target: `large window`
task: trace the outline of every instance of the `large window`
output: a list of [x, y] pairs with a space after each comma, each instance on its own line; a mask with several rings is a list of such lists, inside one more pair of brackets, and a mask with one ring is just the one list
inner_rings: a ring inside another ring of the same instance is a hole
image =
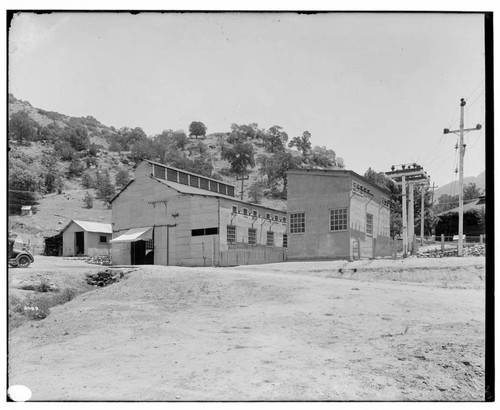
[[251, 245], [256, 245], [256, 229], [252, 228], [249, 228], [248, 231], [248, 243]]
[[294, 213], [290, 214], [290, 233], [304, 233], [305, 231], [305, 212], [300, 212], [298, 213]]
[[236, 243], [236, 226], [227, 225], [227, 243]]
[[366, 235], [369, 236], [373, 236], [373, 215], [368, 213], [366, 215]]
[[270, 231], [267, 231], [267, 237], [266, 246], [274, 246], [274, 232]]
[[334, 209], [330, 210], [330, 231], [343, 231], [347, 230], [348, 226], [348, 208], [341, 208], [339, 209]]
[[217, 235], [218, 233], [218, 229], [216, 226], [215, 228], [211, 228], [193, 229], [192, 232], [192, 236], [198, 236], [213, 235]]

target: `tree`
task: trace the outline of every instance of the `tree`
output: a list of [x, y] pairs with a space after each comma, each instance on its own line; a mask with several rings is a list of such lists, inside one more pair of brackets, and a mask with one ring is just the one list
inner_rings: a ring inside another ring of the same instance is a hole
[[341, 158], [337, 158], [335, 151], [326, 148], [326, 146], [321, 147], [316, 145], [312, 150], [308, 159], [308, 163], [313, 166], [328, 169], [343, 168], [344, 166], [343, 160]]
[[308, 131], [304, 131], [302, 135], [303, 136], [298, 136], [293, 138], [289, 143], [288, 146], [291, 148], [296, 147], [302, 154], [304, 158], [308, 156], [310, 152], [311, 148], [311, 135]]
[[77, 177], [81, 175], [82, 175], [83, 171], [84, 171], [85, 167], [81, 160], [75, 157], [71, 162], [68, 169], [68, 174], [67, 172], [68, 177]]
[[33, 140], [37, 133], [37, 123], [29, 116], [27, 112], [23, 111], [19, 111], [11, 115], [9, 122], [9, 137], [16, 140], [20, 144], [24, 143], [24, 142]]
[[263, 138], [265, 148], [267, 152], [274, 153], [285, 150], [285, 145], [288, 140], [288, 134], [284, 131], [283, 131], [282, 127], [276, 125], [271, 127], [268, 131], [264, 133]]
[[43, 168], [40, 164], [36, 164], [33, 159], [21, 152], [13, 151], [9, 156], [8, 189], [9, 213], [18, 213], [23, 205], [35, 205], [38, 195], [44, 191], [44, 187], [45, 177]]
[[85, 207], [88, 209], [93, 208], [93, 199], [94, 199], [92, 195], [87, 191], [85, 196], [84, 199]]
[[132, 145], [131, 150], [130, 158], [136, 162], [142, 159], [147, 159], [152, 160], [156, 158], [157, 152], [156, 147], [153, 140], [147, 138], [137, 142]]
[[58, 160], [56, 156], [52, 155], [48, 152], [44, 152], [41, 160], [41, 164], [44, 168], [44, 184], [46, 193], [53, 193], [51, 192], [62, 190], [62, 183], [63, 185], [62, 177]]
[[477, 187], [475, 183], [469, 183], [468, 185], [464, 187], [463, 193], [463, 197], [464, 201], [473, 199], [477, 198], [482, 195], [482, 191], [478, 188]]
[[81, 183], [83, 187], [87, 189], [92, 188], [96, 186], [96, 182], [95, 178], [94, 173], [88, 170], [84, 172], [83, 171]]
[[265, 186], [263, 182], [261, 181], [256, 181], [250, 185], [248, 189], [248, 194], [250, 198], [253, 203], [260, 203], [261, 199], [263, 196], [263, 191]]
[[98, 197], [105, 202], [109, 202], [115, 194], [115, 186], [111, 183], [111, 179], [108, 170], [103, 173], [97, 173], [96, 187], [98, 192]]
[[70, 132], [68, 140], [74, 150], [79, 151], [84, 151], [89, 149], [90, 145], [90, 141], [86, 127], [79, 126], [72, 129]]
[[56, 142], [53, 149], [54, 150], [54, 154], [64, 161], [71, 161], [75, 155], [76, 153], [75, 149], [72, 146], [68, 141], [61, 140]]
[[281, 182], [283, 186], [282, 190], [282, 194], [286, 194], [287, 186], [287, 172], [292, 169], [297, 169], [301, 167], [302, 160], [291, 153], [291, 152], [281, 151], [268, 158], [266, 155], [259, 156], [258, 161], [261, 166], [259, 170], [261, 174], [266, 176], [268, 181], [268, 185], [272, 187], [274, 185]]
[[438, 214], [448, 211], [459, 206], [459, 195], [456, 195], [452, 196], [448, 194], [441, 194], [438, 199], [438, 203], [435, 207], [435, 211], [437, 215]]
[[195, 136], [197, 140], [198, 136], [203, 136], [203, 138], [206, 134], [207, 128], [203, 122], [195, 121], [193, 121], [189, 126], [189, 135], [190, 137]]
[[254, 153], [253, 146], [248, 143], [238, 143], [231, 147], [225, 146], [223, 147], [221, 157], [223, 160], [227, 160], [231, 165], [231, 172], [238, 174], [243, 174], [248, 167], [255, 167]]
[[116, 175], [115, 179], [115, 183], [118, 188], [120, 189], [124, 187], [129, 183], [131, 179], [128, 171], [124, 169], [120, 169]]

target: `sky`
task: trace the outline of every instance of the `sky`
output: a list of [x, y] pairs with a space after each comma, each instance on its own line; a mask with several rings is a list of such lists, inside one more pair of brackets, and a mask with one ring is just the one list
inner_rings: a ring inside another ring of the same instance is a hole
[[282, 126], [291, 139], [307, 130], [312, 134], [312, 145], [327, 146], [343, 158], [347, 169], [363, 174], [369, 167], [377, 171], [389, 171], [391, 166], [415, 162], [423, 166], [438, 187], [458, 179], [457, 135], [443, 133], [444, 128], [459, 129], [460, 98], [465, 98], [465, 128], [471, 128], [480, 123], [484, 128], [465, 135], [464, 176], [476, 176], [485, 170], [484, 35], [483, 16], [479, 14], [429, 13], [331, 13], [310, 15], [291, 13], [120, 13], [66, 13], [36, 14], [23, 12], [15, 16], [9, 31], [9, 92], [39, 108], [74, 116], [93, 116], [105, 125], [117, 127], [140, 127], [150, 136], [167, 129], [187, 129], [192, 121], [202, 121], [210, 132], [229, 132], [231, 124], [257, 123], [259, 127]]

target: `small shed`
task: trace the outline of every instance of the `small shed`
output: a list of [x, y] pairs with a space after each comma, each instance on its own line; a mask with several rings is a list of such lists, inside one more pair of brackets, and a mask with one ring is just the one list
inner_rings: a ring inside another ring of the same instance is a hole
[[112, 236], [112, 225], [108, 223], [104, 223], [73, 220], [61, 231], [63, 239], [63, 256], [69, 256], [84, 255], [88, 256], [105, 255], [110, 255], [110, 240]]
[[32, 206], [31, 205], [21, 206], [21, 216], [32, 216], [33, 214], [32, 210]]

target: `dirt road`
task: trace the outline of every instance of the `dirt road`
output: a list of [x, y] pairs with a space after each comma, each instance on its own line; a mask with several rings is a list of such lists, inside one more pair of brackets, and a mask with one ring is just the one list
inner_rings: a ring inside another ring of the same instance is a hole
[[[462, 259], [429, 281], [428, 272], [419, 283], [400, 282], [406, 278], [397, 274], [396, 264], [385, 264], [387, 276], [381, 274], [381, 266], [358, 263], [359, 271], [350, 273], [351, 279], [336, 277], [343, 265], [338, 262], [291, 263], [220, 269], [148, 266], [130, 274], [121, 282], [80, 295], [66, 304], [52, 308], [51, 315], [42, 321], [30, 322], [10, 332], [9, 384], [23, 384], [31, 388], [34, 400], [159, 400], [163, 401], [210, 400], [484, 400], [484, 261], [467, 263]], [[463, 278], [459, 286], [447, 286], [458, 279]]]

